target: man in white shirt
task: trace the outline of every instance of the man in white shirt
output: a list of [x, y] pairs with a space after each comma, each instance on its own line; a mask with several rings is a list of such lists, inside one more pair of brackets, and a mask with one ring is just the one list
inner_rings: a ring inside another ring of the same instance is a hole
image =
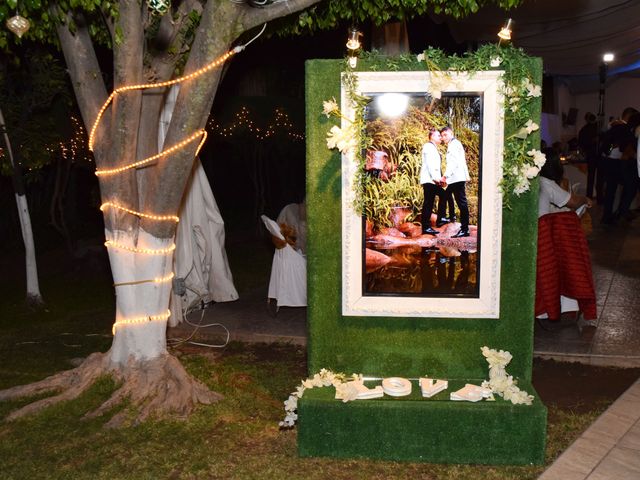
[[443, 177], [443, 181], [447, 186], [446, 193], [453, 196], [460, 212], [460, 219], [461, 225], [460, 230], [455, 234], [451, 236], [454, 238], [465, 237], [469, 236], [469, 213], [468, 204], [466, 196], [466, 182], [470, 180], [469, 172], [466, 162], [464, 148], [461, 142], [454, 137], [453, 130], [447, 126], [440, 130], [442, 140], [447, 145], [446, 162], [446, 170]]
[[420, 174], [420, 182], [423, 188], [424, 200], [422, 211], [422, 233], [436, 236], [439, 232], [431, 227], [431, 216], [436, 195], [441, 196], [438, 205], [438, 218], [444, 217], [444, 192], [441, 186], [442, 179], [441, 170], [441, 158], [439, 153], [437, 147], [442, 141], [440, 132], [436, 129], [431, 129], [429, 133], [429, 142], [423, 145], [422, 152], [422, 162]]

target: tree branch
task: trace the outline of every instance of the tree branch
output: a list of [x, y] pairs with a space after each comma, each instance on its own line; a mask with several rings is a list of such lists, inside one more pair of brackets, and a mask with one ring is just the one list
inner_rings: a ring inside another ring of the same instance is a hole
[[287, 0], [262, 8], [254, 8], [247, 5], [237, 5], [241, 12], [239, 19], [243, 26], [243, 30], [246, 31], [275, 19], [287, 16], [305, 9], [323, 0]]
[[[117, 27], [123, 34], [123, 44], [114, 44], [114, 88], [129, 85], [142, 83], [143, 75], [143, 55], [144, 35], [141, 16], [141, 7], [138, 0], [120, 0]], [[141, 91], [135, 90], [116, 95], [112, 105], [111, 151], [109, 166], [117, 167], [137, 161], [137, 151], [138, 129], [141, 106]], [[114, 201], [134, 210], [138, 209], [137, 187], [134, 170], [128, 170], [119, 174], [101, 177], [102, 197], [104, 201]], [[105, 227], [111, 231], [118, 230], [127, 231], [135, 228], [137, 219], [116, 209], [108, 209], [105, 213]]]
[[[180, 59], [186, 44], [185, 36], [190, 14], [194, 10], [201, 14], [202, 10], [201, 4], [195, 0], [187, 0], [180, 4], [172, 21], [167, 14], [162, 20], [170, 30], [167, 34], [161, 34], [163, 38], [155, 45], [163, 51], [154, 52], [153, 56], [149, 55], [150, 59], [150, 65], [146, 67], [145, 74], [146, 81], [153, 82], [159, 82], [167, 80], [173, 76], [177, 63]], [[159, 118], [164, 102], [166, 89], [149, 89], [142, 92], [142, 106], [138, 139], [138, 158], [146, 158], [158, 152], [157, 144], [159, 124]], [[149, 175], [154, 175], [152, 169], [140, 169], [138, 173], [138, 186], [140, 190], [140, 197], [144, 198]]]
[[[238, 9], [230, 2], [208, 1], [205, 7], [185, 69], [186, 74], [197, 70], [228, 51], [232, 41], [236, 38]], [[165, 142], [167, 146], [175, 145], [205, 126], [220, 78], [221, 68], [217, 68], [198, 78], [182, 83]], [[155, 208], [159, 214], [177, 213], [188, 176], [191, 171], [197, 141], [168, 157], [162, 158], [155, 167], [157, 173], [150, 177], [142, 208]], [[165, 222], [148, 222], [143, 219], [141, 224], [145, 230], [160, 238], [165, 238], [174, 234], [175, 226]]]
[[[90, 130], [96, 118], [101, 107], [107, 98], [107, 91], [89, 33], [84, 19], [81, 15], [75, 16], [76, 29], [75, 34], [71, 34], [68, 27], [69, 23], [73, 20], [70, 11], [66, 16], [66, 22], [56, 27], [67, 68], [86, 129]], [[107, 122], [104, 122], [98, 133], [102, 137], [107, 130]], [[53, 5], [51, 9], [52, 16], [59, 14]]]

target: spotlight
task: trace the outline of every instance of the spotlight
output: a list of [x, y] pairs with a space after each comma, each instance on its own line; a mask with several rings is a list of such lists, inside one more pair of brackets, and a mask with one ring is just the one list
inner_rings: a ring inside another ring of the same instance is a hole
[[357, 50], [361, 47], [360, 38], [363, 34], [355, 28], [349, 29], [348, 38], [346, 46], [349, 50]]
[[511, 34], [512, 32], [510, 27], [512, 22], [511, 18], [509, 18], [506, 23], [501, 29], [497, 35], [501, 40], [510, 41], [511, 39]]
[[614, 54], [612, 53], [605, 53], [603, 56], [603, 61], [607, 63], [610, 62], [612, 62], [614, 59]]
[[376, 106], [382, 117], [395, 118], [403, 114], [407, 109], [409, 101], [409, 97], [407, 95], [398, 93], [386, 93], [379, 96], [375, 99]]

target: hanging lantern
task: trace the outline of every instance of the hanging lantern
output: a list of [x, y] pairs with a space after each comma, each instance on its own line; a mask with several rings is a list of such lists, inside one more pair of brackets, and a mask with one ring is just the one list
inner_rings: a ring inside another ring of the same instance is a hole
[[171, 0], [147, 0], [147, 5], [152, 14], [161, 16], [168, 12], [171, 6]]
[[7, 28], [20, 38], [21, 38], [23, 34], [27, 32], [30, 26], [29, 20], [23, 17], [18, 14], [8, 19], [6, 23]]

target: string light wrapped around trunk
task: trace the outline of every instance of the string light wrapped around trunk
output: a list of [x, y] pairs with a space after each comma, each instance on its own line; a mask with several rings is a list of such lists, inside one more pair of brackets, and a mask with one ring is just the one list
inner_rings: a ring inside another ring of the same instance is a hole
[[[93, 152], [95, 138], [98, 126], [105, 112], [116, 96], [130, 91], [161, 88], [189, 81], [223, 65], [228, 58], [240, 52], [263, 33], [266, 28], [266, 23], [260, 32], [246, 44], [235, 47], [196, 71], [171, 80], [155, 83], [128, 85], [115, 89], [105, 101], [100, 109], [89, 133], [88, 148]], [[99, 176], [108, 176], [120, 174], [130, 169], [151, 166], [154, 161], [176, 152], [186, 147], [193, 142], [200, 140], [195, 151], [196, 156], [206, 140], [207, 133], [204, 129], [200, 129], [181, 141], [157, 154], [135, 162], [110, 169], [99, 169], [94, 173]], [[113, 240], [106, 240], [105, 246], [110, 249], [120, 249], [139, 255], [172, 255], [176, 247], [174, 242], [165, 248], [154, 249], [137, 247], [119, 243]], [[164, 221], [179, 222], [178, 216], [137, 211], [124, 205], [109, 201], [101, 205], [102, 212], [108, 208], [115, 208], [128, 214], [155, 221]], [[130, 318], [118, 319], [113, 326], [114, 335], [117, 327], [124, 325], [141, 324], [149, 322], [165, 322], [171, 314], [167, 309], [166, 313]], [[172, 273], [164, 277], [116, 283], [115, 286], [135, 286], [151, 282], [158, 283], [164, 283], [169, 281], [174, 277]], [[151, 10], [160, 14], [166, 13], [170, 7], [170, 0], [147, 0], [147, 5]]]

